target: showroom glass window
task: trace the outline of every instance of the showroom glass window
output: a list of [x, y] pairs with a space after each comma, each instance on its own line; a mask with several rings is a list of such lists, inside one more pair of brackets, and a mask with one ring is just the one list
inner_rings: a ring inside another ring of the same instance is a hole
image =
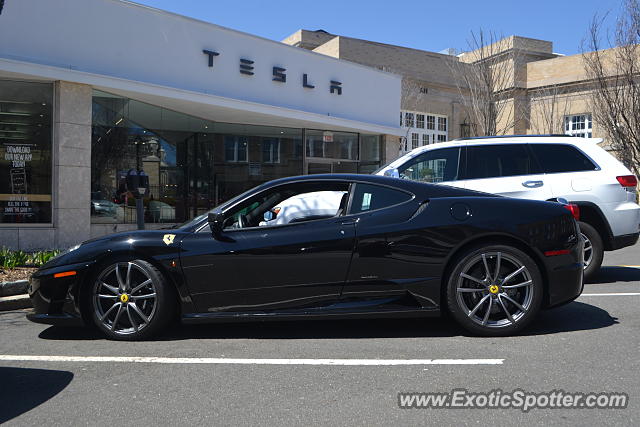
[[303, 174], [302, 143], [302, 129], [298, 129], [213, 122], [145, 103], [94, 90], [93, 99], [91, 209], [93, 223], [136, 223], [135, 199], [125, 184], [126, 173], [131, 169], [142, 169], [149, 176], [150, 190], [144, 201], [145, 223], [179, 223], [204, 213], [223, 202], [266, 181], [285, 176]]
[[381, 135], [372, 135], [360, 134], [360, 159], [358, 173], [369, 174], [373, 172], [379, 168], [381, 163]]
[[31, 223], [52, 223], [51, 191], [52, 187], [52, 159], [51, 155], [52, 141], [52, 111], [53, 89], [52, 84], [0, 80], [0, 224]]
[[306, 129], [307, 151], [307, 157], [329, 158], [334, 159], [357, 160], [358, 152], [358, 133], [335, 132]]

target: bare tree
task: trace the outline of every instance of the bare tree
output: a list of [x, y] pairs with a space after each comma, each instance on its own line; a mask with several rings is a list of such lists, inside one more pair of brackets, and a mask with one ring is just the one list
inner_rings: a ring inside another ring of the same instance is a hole
[[516, 120], [521, 119], [521, 113], [515, 104], [514, 93], [516, 78], [515, 71], [520, 62], [518, 51], [513, 44], [513, 38], [504, 38], [496, 36], [494, 32], [486, 32], [480, 28], [478, 33], [472, 32], [468, 44], [469, 51], [459, 55], [460, 62], [451, 62], [451, 69], [455, 76], [461, 98], [466, 107], [475, 133], [480, 136], [505, 134], [513, 131]]
[[563, 119], [570, 111], [571, 103], [570, 98], [567, 93], [562, 90], [559, 85], [553, 85], [538, 89], [532, 92], [530, 100], [530, 128], [534, 133], [543, 134], [560, 134], [564, 133], [564, 126]]
[[624, 0], [624, 10], [617, 20], [615, 29], [612, 33], [607, 33], [607, 42], [604, 47], [601, 42], [603, 19], [595, 16], [590, 26], [586, 43], [587, 53], [583, 47], [583, 58], [586, 74], [593, 83], [593, 89], [590, 100], [594, 123], [601, 127], [607, 137], [612, 148], [618, 152], [621, 159], [636, 175], [640, 175], [640, 5], [639, 0]]

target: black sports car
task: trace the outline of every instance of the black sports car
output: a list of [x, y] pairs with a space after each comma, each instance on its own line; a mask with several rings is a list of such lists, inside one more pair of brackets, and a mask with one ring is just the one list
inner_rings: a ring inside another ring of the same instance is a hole
[[[573, 214], [559, 203], [514, 199], [448, 187], [372, 175], [314, 175], [281, 179], [258, 186], [176, 229], [126, 232], [88, 241], [51, 260], [33, 275], [29, 289], [35, 310], [27, 316], [34, 322], [53, 324], [74, 323], [94, 324], [110, 338], [130, 340], [146, 338], [158, 333], [171, 321], [178, 317], [185, 323], [220, 321], [381, 316], [432, 316], [447, 310], [464, 328], [478, 335], [511, 335], [531, 322], [540, 309], [574, 300], [582, 291], [582, 242]], [[285, 221], [279, 208], [288, 205]]]

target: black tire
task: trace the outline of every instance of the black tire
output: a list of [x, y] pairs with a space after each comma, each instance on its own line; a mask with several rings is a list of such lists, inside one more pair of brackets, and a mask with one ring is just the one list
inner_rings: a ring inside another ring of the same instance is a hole
[[[585, 258], [584, 278], [587, 280], [594, 277], [600, 268], [603, 260], [604, 252], [604, 248], [601, 236], [594, 227], [587, 223], [579, 221], [578, 223], [580, 228], [581, 233], [585, 239], [585, 250], [584, 254]], [[590, 243], [590, 248], [588, 247]]]
[[[464, 328], [475, 335], [486, 336], [506, 336], [514, 334], [526, 327], [538, 315], [543, 299], [544, 287], [540, 271], [536, 263], [524, 252], [514, 247], [496, 244], [488, 244], [474, 247], [457, 257], [453, 268], [447, 280], [446, 297], [447, 308], [453, 318]], [[520, 273], [508, 278], [511, 273], [518, 270], [524, 268]], [[500, 266], [497, 278], [495, 273], [499, 257]], [[463, 274], [475, 280], [463, 277]], [[509, 279], [503, 283], [505, 278]]]
[[174, 317], [176, 306], [175, 290], [160, 271], [151, 264], [143, 260], [114, 259], [105, 263], [98, 269], [91, 285], [91, 289], [86, 293], [88, 300], [85, 306], [90, 311], [89, 315], [99, 330], [105, 334], [109, 339], [129, 341], [145, 340], [152, 337], [163, 331]]

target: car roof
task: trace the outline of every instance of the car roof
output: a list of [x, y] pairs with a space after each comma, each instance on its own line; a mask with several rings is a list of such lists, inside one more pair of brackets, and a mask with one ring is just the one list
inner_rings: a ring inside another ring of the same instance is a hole
[[294, 182], [319, 181], [351, 181], [370, 182], [385, 185], [399, 186], [395, 179], [389, 177], [376, 175], [362, 174], [314, 174], [310, 175], [304, 175], [287, 177], [269, 181], [261, 186], [269, 186], [280, 185], [285, 183]]
[[424, 152], [432, 150], [452, 147], [473, 146], [496, 144], [547, 144], [552, 143], [556, 144], [561, 143], [579, 146], [602, 143], [603, 138], [585, 138], [566, 135], [505, 135], [503, 136], [481, 137], [474, 137], [443, 142], [439, 142], [419, 147], [410, 151], [388, 164], [384, 169], [404, 163], [407, 159], [412, 158]]
[[[411, 180], [395, 178], [381, 175], [359, 174], [316, 174], [312, 175], [305, 175], [282, 178], [265, 183], [255, 188], [255, 192], [271, 187], [288, 183], [301, 182], [326, 181], [350, 181], [362, 183], [368, 183], [389, 186], [412, 193], [419, 197], [450, 197], [474, 195], [479, 195], [479, 192], [443, 185], [439, 185]], [[482, 193], [483, 195], [494, 196], [492, 195]]]

